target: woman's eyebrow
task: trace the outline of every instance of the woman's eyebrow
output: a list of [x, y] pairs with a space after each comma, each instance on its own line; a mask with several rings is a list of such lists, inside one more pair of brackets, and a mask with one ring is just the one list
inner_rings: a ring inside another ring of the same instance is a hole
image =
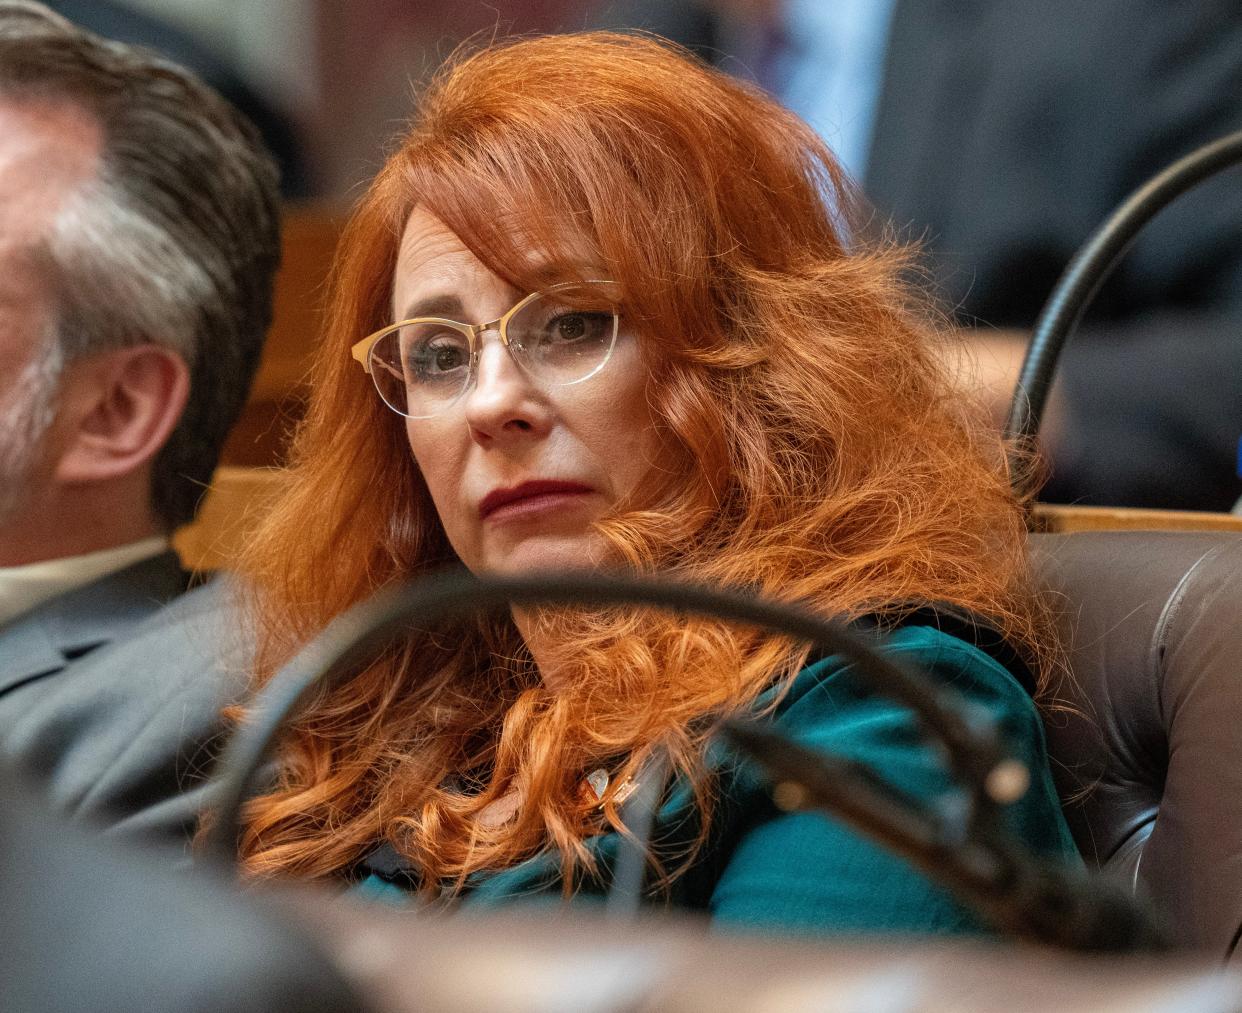
[[528, 275], [537, 289], [572, 279], [593, 280], [605, 279], [609, 274], [600, 265], [596, 258], [545, 260], [535, 264]]
[[459, 317], [464, 313], [461, 299], [457, 295], [439, 294], [416, 300], [408, 305], [399, 318], [403, 320], [432, 316]]

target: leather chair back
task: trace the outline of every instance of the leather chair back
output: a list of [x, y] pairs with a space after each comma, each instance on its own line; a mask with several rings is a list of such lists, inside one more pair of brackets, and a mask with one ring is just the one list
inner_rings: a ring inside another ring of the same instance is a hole
[[1061, 598], [1060, 621], [1074, 680], [1057, 694], [1078, 711], [1050, 714], [1047, 721], [1050, 754], [1072, 832], [1088, 864], [1122, 875], [1146, 892], [1166, 917], [1178, 941], [1242, 965], [1242, 627], [1242, 534], [1116, 531], [1031, 536], [1037, 570], [1046, 587]]

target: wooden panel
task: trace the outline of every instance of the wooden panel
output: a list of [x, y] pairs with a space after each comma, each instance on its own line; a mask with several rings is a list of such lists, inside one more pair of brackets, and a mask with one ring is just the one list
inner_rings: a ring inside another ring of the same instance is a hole
[[221, 455], [221, 461], [225, 466], [256, 468], [278, 467], [285, 463], [289, 442], [293, 429], [302, 416], [303, 406], [303, 392], [300, 388], [279, 401], [250, 401], [231, 431]]
[[223, 466], [218, 468], [195, 521], [177, 532], [172, 542], [186, 567], [195, 570], [226, 569], [230, 567], [265, 506], [280, 491], [282, 471], [269, 468], [247, 468]]
[[253, 401], [281, 401], [302, 385], [311, 356], [321, 336], [322, 314], [326, 297], [326, 283], [345, 215], [343, 209], [334, 206], [305, 205], [286, 208], [283, 221], [282, 262], [275, 282], [273, 322], [266, 343], [251, 397]]
[[221, 461], [226, 465], [252, 467], [275, 466], [283, 463], [289, 433], [302, 413], [305, 379], [313, 353], [321, 337], [326, 286], [334, 252], [346, 216], [345, 209], [332, 205], [298, 205], [285, 208], [283, 221], [282, 262], [275, 281], [273, 319], [249, 401], [224, 448]]
[[1190, 511], [1177, 511], [1108, 507], [1069, 506], [1046, 504], [1036, 504], [1034, 512], [1034, 528], [1039, 531], [1064, 533], [1078, 531], [1121, 530], [1238, 531], [1242, 531], [1242, 516], [1221, 513]]

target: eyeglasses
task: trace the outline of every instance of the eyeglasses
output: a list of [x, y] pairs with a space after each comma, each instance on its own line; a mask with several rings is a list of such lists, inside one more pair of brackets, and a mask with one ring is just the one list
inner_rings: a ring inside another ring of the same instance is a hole
[[536, 383], [554, 387], [579, 383], [597, 374], [609, 360], [617, 339], [619, 324], [616, 284], [607, 280], [558, 284], [527, 296], [493, 322], [472, 325], [438, 317], [415, 318], [393, 323], [352, 346], [351, 353], [371, 377], [384, 403], [403, 416], [415, 419], [432, 418], [452, 406], [469, 387], [476, 371], [480, 352], [480, 334], [494, 329], [516, 365]]

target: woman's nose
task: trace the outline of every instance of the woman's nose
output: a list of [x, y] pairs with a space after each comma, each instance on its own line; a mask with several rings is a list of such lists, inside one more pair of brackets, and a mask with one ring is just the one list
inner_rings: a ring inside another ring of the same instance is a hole
[[481, 443], [523, 434], [534, 434], [546, 430], [550, 420], [548, 406], [525, 372], [516, 363], [496, 334], [486, 331], [479, 335], [480, 344], [472, 389], [467, 392], [465, 407], [467, 421], [476, 440]]

